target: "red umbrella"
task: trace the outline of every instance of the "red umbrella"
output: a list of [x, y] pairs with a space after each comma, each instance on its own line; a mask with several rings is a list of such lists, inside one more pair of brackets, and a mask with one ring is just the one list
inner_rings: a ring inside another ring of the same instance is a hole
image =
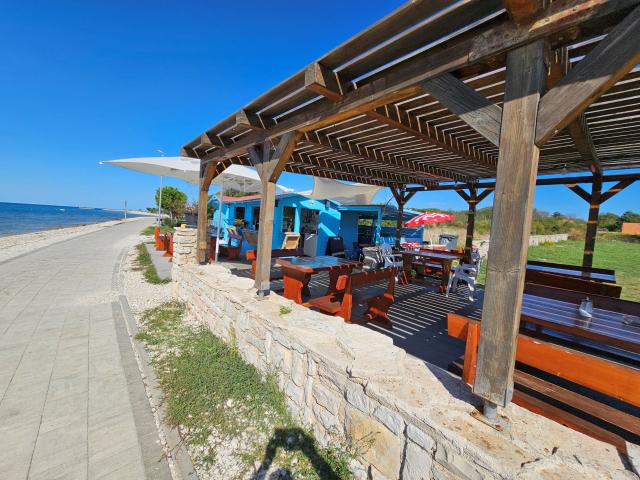
[[446, 222], [449, 222], [455, 220], [455, 216], [453, 214], [438, 212], [425, 212], [411, 219], [405, 223], [405, 227], [411, 227], [415, 228], [424, 225], [428, 225]]

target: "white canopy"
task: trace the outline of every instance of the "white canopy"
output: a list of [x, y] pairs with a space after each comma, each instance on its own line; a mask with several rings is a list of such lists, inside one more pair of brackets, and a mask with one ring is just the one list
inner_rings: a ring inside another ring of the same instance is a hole
[[185, 157], [144, 157], [140, 158], [129, 158], [99, 162], [105, 164], [113, 165], [144, 173], [160, 176], [166, 176], [180, 179], [198, 186], [199, 182], [199, 160]]
[[329, 179], [314, 177], [314, 186], [311, 194], [311, 198], [322, 200], [329, 199], [343, 205], [371, 205], [375, 196], [382, 187], [359, 184], [349, 184]]
[[[199, 178], [200, 160], [186, 157], [144, 157], [142, 158], [130, 158], [105, 161], [99, 163], [118, 166], [140, 172], [160, 176], [177, 178], [199, 186]], [[255, 170], [241, 165], [234, 164], [225, 169], [223, 173], [216, 177], [212, 183], [219, 185], [224, 184], [224, 188], [248, 192], [261, 192], [261, 184], [259, 176]], [[278, 184], [278, 188], [285, 192], [292, 191]]]

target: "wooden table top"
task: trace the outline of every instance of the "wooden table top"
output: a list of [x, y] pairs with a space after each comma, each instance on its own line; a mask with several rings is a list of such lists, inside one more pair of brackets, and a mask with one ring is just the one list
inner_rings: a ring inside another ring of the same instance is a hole
[[564, 267], [535, 265], [527, 264], [527, 270], [536, 271], [553, 274], [573, 277], [587, 280], [611, 283], [616, 283], [616, 279], [615, 275], [595, 272], [586, 272], [576, 268], [575, 269], [568, 265]]
[[460, 258], [460, 254], [447, 252], [435, 251], [403, 251], [399, 252], [403, 255], [412, 256], [417, 256], [421, 257], [437, 259], [442, 260], [455, 260]]
[[579, 304], [527, 294], [523, 294], [522, 319], [541, 326], [597, 341], [605, 344], [622, 348], [640, 354], [640, 316], [621, 313], [594, 307], [592, 319], [586, 319], [580, 316], [578, 312]]
[[312, 273], [340, 268], [345, 268], [350, 267], [358, 268], [362, 266], [361, 262], [354, 260], [331, 256], [318, 256], [314, 257], [280, 257], [275, 260], [276, 264], [286, 267], [291, 268], [307, 273]]

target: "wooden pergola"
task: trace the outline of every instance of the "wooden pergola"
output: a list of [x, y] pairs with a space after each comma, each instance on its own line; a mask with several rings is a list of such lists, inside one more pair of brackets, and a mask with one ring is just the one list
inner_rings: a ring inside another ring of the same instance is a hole
[[[401, 209], [414, 191], [455, 190], [469, 203], [470, 221], [466, 247], [471, 247], [474, 208], [492, 190], [495, 195], [481, 333], [473, 391], [485, 400], [485, 413], [493, 417], [497, 406], [505, 406], [512, 398], [514, 362], [535, 185], [564, 184], [590, 204], [584, 263], [591, 265], [600, 205], [639, 178], [639, 174], [607, 175], [607, 171], [640, 167], [640, 68], [640, 0], [416, 0], [403, 6], [185, 144], [181, 154], [202, 160], [198, 225], [199, 259], [204, 262], [207, 248], [206, 207], [210, 182], [232, 163], [257, 167], [262, 183], [256, 287], [261, 294], [268, 293], [276, 182], [283, 171], [390, 187]], [[601, 184], [611, 181], [617, 183], [605, 193]], [[592, 184], [589, 192], [579, 184]], [[553, 174], [562, 178], [544, 178]]]

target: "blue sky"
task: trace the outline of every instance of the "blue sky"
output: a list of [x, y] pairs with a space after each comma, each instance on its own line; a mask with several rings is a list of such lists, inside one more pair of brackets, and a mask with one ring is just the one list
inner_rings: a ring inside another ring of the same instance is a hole
[[[0, 160], [0, 201], [110, 207], [120, 207], [126, 198], [131, 208], [150, 207], [158, 178], [97, 164], [103, 159], [156, 155], [157, 148], [176, 156], [181, 145], [213, 124], [403, 3], [397, 0], [375, 0], [325, 1], [321, 6], [281, 1], [210, 2], [184, 1], [54, 1], [10, 2], [0, 0], [0, 29], [3, 33], [0, 54], [3, 73], [0, 77]], [[586, 216], [587, 205], [564, 187], [542, 187], [537, 190], [536, 208]], [[454, 192], [434, 192], [417, 194], [409, 206], [460, 209], [467, 206]], [[640, 181], [608, 202], [602, 210], [620, 212], [632, 208], [640, 196]], [[298, 189], [310, 189], [312, 179], [285, 173], [279, 183]], [[177, 180], [167, 182], [186, 190], [192, 200], [196, 196], [195, 188]], [[391, 196], [386, 189], [378, 198], [384, 202]], [[481, 205], [490, 205], [490, 198]]]

